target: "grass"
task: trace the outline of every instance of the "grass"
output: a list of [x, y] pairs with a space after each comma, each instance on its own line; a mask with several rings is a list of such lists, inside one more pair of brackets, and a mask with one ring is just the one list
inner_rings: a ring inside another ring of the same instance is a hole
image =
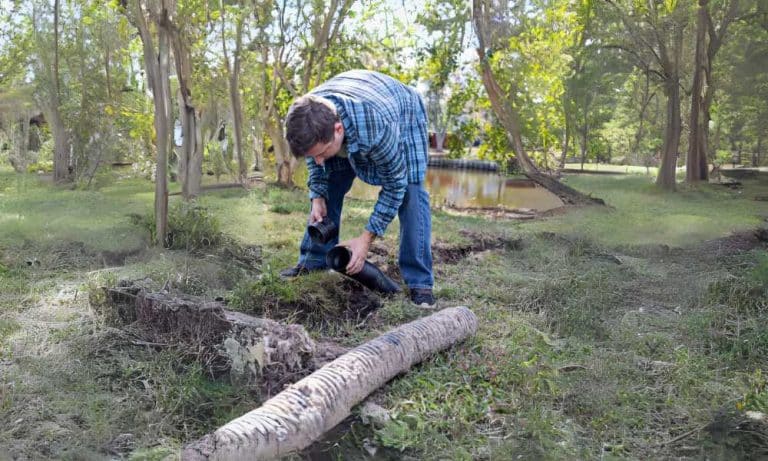
[[[641, 459], [759, 457], [765, 448], [729, 422], [746, 410], [768, 410], [768, 381], [761, 371], [767, 365], [768, 259], [762, 249], [743, 251], [701, 242], [757, 227], [768, 213], [768, 204], [751, 199], [768, 191], [767, 185], [749, 181], [741, 191], [706, 185], [665, 194], [656, 190], [647, 176], [567, 176], [568, 185], [605, 199], [612, 208], [584, 208], [530, 222], [495, 221], [434, 211], [433, 239], [448, 246], [468, 243], [460, 231], [522, 239], [523, 247], [470, 253], [465, 259], [436, 265], [436, 290], [442, 305], [469, 305], [481, 321], [475, 338], [426, 360], [370, 397], [390, 412], [390, 422], [374, 428], [353, 415], [338, 432], [312, 447], [331, 459], [364, 459], [373, 445], [380, 459]], [[385, 300], [370, 318], [355, 318], [348, 287], [334, 274], [316, 274], [288, 284], [279, 279], [276, 271], [294, 263], [308, 205], [305, 191], [274, 188], [252, 191], [215, 191], [202, 196], [181, 229], [192, 229], [180, 250], [159, 250], [148, 247], [150, 230], [130, 217], [151, 215], [152, 185], [138, 180], [105, 181], [97, 191], [73, 191], [51, 186], [39, 178], [0, 171], [0, 402], [0, 458], [19, 456], [37, 459], [102, 459], [107, 456], [135, 459], [172, 459], [181, 445], [257, 405], [262, 396], [210, 377], [179, 350], [138, 347], [127, 333], [106, 326], [87, 301], [99, 285], [148, 278], [158, 289], [164, 285], [195, 295], [228, 298], [231, 308], [305, 324], [313, 336], [352, 346], [425, 314], [401, 295]], [[216, 257], [210, 235], [263, 248], [259, 271], [247, 271]], [[342, 240], [365, 225], [372, 202], [351, 200], [345, 205]], [[381, 243], [396, 256], [396, 222]], [[124, 255], [119, 264], [108, 264], [108, 255]], [[724, 428], [725, 439], [714, 428]]]
[[703, 185], [692, 188], [684, 184], [679, 185], [678, 192], [671, 193], [658, 190], [649, 176], [589, 176], [575, 175], [566, 177], [565, 183], [577, 189], [603, 199], [612, 207], [607, 209], [599, 208], [586, 209], [576, 213], [569, 213], [556, 219], [534, 223], [529, 229], [557, 232], [567, 228], [572, 233], [606, 245], [658, 245], [681, 246], [691, 243], [725, 236], [738, 229], [756, 227], [768, 214], [768, 202], [753, 201], [754, 197], [768, 193], [768, 183], [754, 183], [746, 190], [732, 190], [718, 185]]

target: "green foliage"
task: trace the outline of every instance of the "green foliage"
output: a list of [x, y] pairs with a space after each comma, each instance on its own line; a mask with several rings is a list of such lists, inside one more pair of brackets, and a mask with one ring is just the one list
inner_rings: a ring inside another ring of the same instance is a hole
[[265, 298], [276, 298], [285, 302], [292, 302], [296, 300], [299, 294], [296, 284], [288, 283], [279, 276], [279, 271], [269, 265], [256, 282], [250, 282], [244, 285], [240, 285], [235, 289], [229, 302], [232, 307], [243, 311], [253, 311], [262, 312], [269, 316], [269, 312], [264, 312], [264, 306], [261, 304]]
[[308, 213], [308, 205], [306, 201], [296, 200], [297, 196], [296, 192], [279, 189], [271, 189], [268, 193], [267, 199], [270, 204], [269, 211], [277, 214]]
[[41, 161], [32, 163], [27, 166], [27, 173], [53, 173], [53, 161], [49, 160]]
[[[178, 202], [170, 207], [168, 217], [168, 235], [167, 239], [168, 247], [172, 249], [181, 249], [189, 251], [195, 251], [217, 245], [222, 242], [223, 236], [218, 218], [206, 207], [197, 200]], [[156, 227], [154, 215], [142, 215], [134, 214], [130, 216], [132, 224], [145, 228], [149, 233], [153, 242], [156, 234]]]
[[733, 162], [733, 156], [731, 152], [727, 150], [719, 149], [716, 153], [714, 161], [715, 165], [725, 165], [729, 163]]
[[768, 381], [761, 370], [759, 368], [747, 376], [748, 386], [748, 391], [744, 396], [737, 404], [738, 410], [751, 411], [756, 411], [764, 413], [768, 413]]
[[[495, 160], [507, 166], [514, 164], [508, 135], [504, 129], [497, 123], [490, 123], [485, 126], [485, 133], [483, 141], [478, 150], [478, 158], [483, 159]], [[512, 174], [516, 172], [518, 168], [507, 168], [507, 174]]]
[[223, 237], [219, 221], [215, 214], [196, 200], [186, 202], [179, 202], [170, 208], [168, 219], [169, 247], [173, 249], [185, 249], [190, 252], [219, 244]]

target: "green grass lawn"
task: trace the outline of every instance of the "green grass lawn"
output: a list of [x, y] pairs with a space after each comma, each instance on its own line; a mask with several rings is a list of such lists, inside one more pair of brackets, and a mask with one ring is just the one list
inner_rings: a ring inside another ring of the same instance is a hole
[[[767, 185], [750, 180], [738, 191], [715, 185], [680, 186], [677, 193], [659, 192], [645, 175], [568, 175], [567, 184], [605, 200], [611, 207], [577, 208], [526, 223], [433, 212], [433, 241], [443, 248], [462, 248], [484, 239], [521, 240], [521, 246], [472, 251], [457, 260], [437, 260], [436, 289], [442, 306], [467, 305], [479, 316], [478, 336], [420, 364], [370, 397], [390, 412], [391, 422], [377, 428], [363, 424], [355, 409], [341, 429], [311, 449], [329, 459], [709, 459], [760, 458], [767, 450], [762, 426], [743, 426], [743, 410], [768, 411], [767, 379], [761, 372], [767, 364], [768, 261], [763, 248], [748, 243], [748, 233], [734, 240], [713, 240], [764, 225], [768, 203], [752, 199], [768, 193]], [[313, 336], [352, 346], [425, 314], [400, 295], [386, 301], [362, 326], [334, 311], [334, 303], [348, 301], [334, 274], [319, 274], [289, 283], [279, 281], [275, 272], [295, 262], [307, 210], [306, 192], [272, 187], [250, 191], [236, 189], [209, 192], [199, 199], [203, 217], [194, 223], [200, 233], [214, 228], [240, 244], [261, 246], [263, 259], [259, 272], [243, 271], [211, 256], [213, 251], [160, 250], [149, 246], [149, 230], [138, 218], [151, 216], [152, 184], [139, 180], [104, 181], [98, 190], [84, 191], [55, 187], [35, 176], [20, 177], [4, 169], [0, 180], [0, 457], [38, 459], [173, 458], [183, 444], [259, 404], [261, 396], [208, 377], [199, 364], [185, 359], [179, 351], [136, 346], [118, 330], [108, 327], [87, 301], [100, 287], [122, 279], [143, 280], [192, 294], [229, 298], [231, 306], [249, 312], [303, 321]], [[354, 236], [365, 224], [373, 202], [352, 200], [345, 206], [342, 238]], [[397, 226], [395, 222], [382, 241], [390, 262], [396, 259]], [[117, 441], [130, 438], [130, 449], [116, 449]], [[281, 312], [285, 306], [302, 306], [303, 312]], [[173, 196], [170, 208], [178, 210], [179, 197]], [[376, 447], [374, 458], [363, 446]]]

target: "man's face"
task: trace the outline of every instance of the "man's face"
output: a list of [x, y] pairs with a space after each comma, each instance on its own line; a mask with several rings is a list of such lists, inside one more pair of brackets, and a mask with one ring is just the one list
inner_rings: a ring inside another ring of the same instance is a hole
[[312, 157], [318, 166], [323, 166], [325, 161], [326, 160], [336, 155], [339, 151], [343, 142], [344, 136], [344, 130], [341, 122], [336, 122], [334, 126], [334, 137], [329, 143], [318, 143], [308, 150], [306, 156], [308, 157]]

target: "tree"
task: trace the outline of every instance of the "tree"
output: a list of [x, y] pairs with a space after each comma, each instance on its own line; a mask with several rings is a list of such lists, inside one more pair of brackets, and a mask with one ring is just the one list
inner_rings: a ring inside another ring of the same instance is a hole
[[60, 62], [61, 40], [60, 28], [61, 12], [60, 0], [54, 0], [51, 24], [48, 23], [47, 11], [39, 6], [37, 2], [32, 3], [31, 10], [31, 24], [35, 34], [34, 42], [36, 46], [35, 52], [36, 56], [35, 76], [38, 103], [43, 109], [54, 139], [54, 181], [59, 182], [67, 182], [72, 180], [70, 154], [71, 145], [68, 129], [62, 116], [63, 98], [61, 84], [61, 67]]
[[713, 106], [713, 120], [717, 129], [711, 147], [716, 150], [720, 148], [720, 137], [726, 138], [728, 142], [727, 149], [723, 149], [719, 154], [739, 159], [744, 149], [752, 149], [752, 164], [760, 165], [766, 143], [765, 137], [768, 130], [768, 107], [765, 103], [768, 98], [768, 6], [761, 5], [759, 2], [743, 9], [744, 13], [731, 25], [732, 39], [724, 43], [723, 58], [717, 62], [713, 70], [716, 80], [720, 82]]
[[[523, 127], [521, 123], [519, 95], [528, 90], [522, 84], [536, 84], [528, 81], [523, 82], [506, 75], [502, 87], [498, 77], [503, 69], [506, 74], [511, 74], [511, 70], [505, 67], [517, 64], [516, 60], [521, 58], [519, 50], [510, 53], [509, 44], [514, 41], [519, 45], [545, 33], [542, 28], [533, 28], [531, 36], [525, 36], [527, 23], [532, 17], [523, 5], [510, 6], [506, 0], [473, 0], [473, 23], [478, 41], [477, 48], [481, 77], [492, 107], [493, 111], [506, 132], [518, 163], [528, 177], [557, 195], [567, 203], [595, 203], [595, 199], [588, 197], [548, 176], [541, 173], [528, 155], [523, 140]], [[541, 47], [533, 52], [548, 55], [556, 54]], [[537, 77], [544, 77], [539, 66], [535, 65], [531, 66], [537, 69]], [[552, 83], [555, 79], [550, 75], [543, 84]], [[553, 35], [562, 41], [563, 36]], [[547, 94], [546, 89], [540, 94]]]
[[708, 134], [711, 117], [711, 107], [715, 91], [715, 84], [713, 76], [713, 65], [716, 55], [722, 44], [730, 24], [737, 17], [739, 9], [739, 0], [726, 0], [722, 9], [723, 13], [718, 24], [714, 21], [710, 11], [710, 0], [698, 0], [698, 6], [696, 30], [696, 45], [694, 59], [693, 84], [691, 92], [690, 129], [689, 141], [686, 165], [686, 178], [688, 182], [704, 181], [708, 180], [709, 150]]
[[156, 159], [155, 190], [155, 243], [163, 246], [167, 244], [168, 194], [167, 175], [168, 151], [171, 144], [170, 103], [170, 73], [171, 19], [176, 10], [175, 0], [161, 0], [157, 2], [149, 0], [129, 0], [125, 5], [125, 12], [130, 20], [138, 30], [143, 46], [143, 54], [148, 83], [153, 95], [154, 112], [154, 122], [157, 154]]
[[327, 76], [326, 67], [334, 45], [341, 35], [341, 26], [349, 16], [354, 0], [332, 0], [326, 4], [322, 2], [306, 3], [300, 0], [283, 0], [273, 2], [270, 10], [258, 9], [255, 13], [261, 28], [258, 40], [255, 44], [259, 49], [262, 60], [261, 70], [267, 91], [261, 117], [274, 149], [278, 184], [289, 186], [293, 184], [293, 173], [297, 164], [296, 158], [291, 154], [284, 136], [283, 117], [290, 100], [303, 94], [315, 87]]
[[169, 14], [166, 21], [163, 25], [170, 33], [170, 40], [178, 83], [177, 97], [182, 133], [182, 144], [179, 154], [178, 171], [184, 200], [190, 200], [196, 197], [200, 192], [202, 177], [203, 145], [200, 123], [199, 110], [193, 97], [193, 79], [194, 71], [193, 67], [192, 46], [198, 41], [199, 29], [205, 29], [208, 22], [207, 17], [199, 12], [201, 6], [195, 2], [183, 2], [178, 15], [174, 13]]
[[667, 0], [663, 2], [637, 2], [626, 0], [604, 0], [609, 7], [608, 12], [625, 27], [626, 33], [615, 37], [616, 42], [613, 46], [631, 56], [636, 67], [658, 79], [662, 83], [667, 101], [665, 134], [661, 157], [661, 164], [656, 184], [665, 190], [674, 190], [676, 185], [676, 166], [682, 128], [681, 109], [681, 73], [683, 61], [684, 32], [688, 21], [688, 0]]
[[[227, 8], [224, 0], [220, 0], [220, 9], [222, 49], [227, 79], [234, 129], [235, 151], [238, 164], [238, 178], [240, 182], [244, 181], [247, 174], [247, 168], [244, 155], [243, 136], [243, 117], [242, 100], [240, 90], [240, 82], [243, 34], [245, 19], [251, 13], [246, 5], [237, 5], [237, 8]], [[231, 54], [231, 60], [227, 46], [228, 38], [226, 32], [226, 24], [227, 10], [234, 17], [234, 49]]]
[[465, 46], [465, 30], [470, 18], [470, 7], [462, 0], [427, 1], [422, 11], [417, 17], [417, 22], [424, 26], [429, 35], [428, 43], [421, 53], [422, 70], [420, 74], [429, 86], [426, 97], [428, 119], [434, 130], [436, 147], [437, 151], [441, 152], [451, 119], [461, 114], [449, 112], [450, 105], [449, 100], [459, 84], [451, 85], [451, 76], [457, 71], [460, 56]]

